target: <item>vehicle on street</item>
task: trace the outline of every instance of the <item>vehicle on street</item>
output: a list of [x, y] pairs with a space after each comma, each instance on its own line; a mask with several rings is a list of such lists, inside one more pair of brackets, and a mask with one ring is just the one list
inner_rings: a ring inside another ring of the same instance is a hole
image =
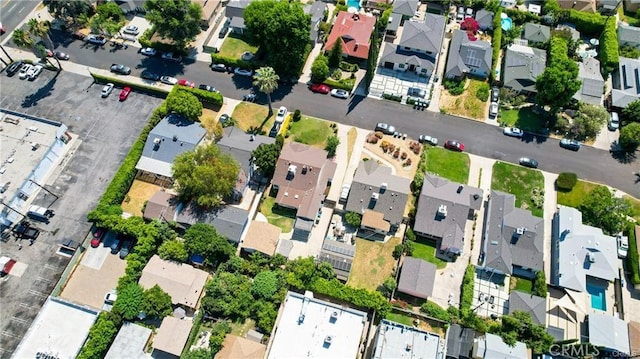
[[312, 84], [310, 87], [311, 91], [315, 93], [327, 94], [331, 91], [330, 87], [324, 84], [318, 84]]
[[172, 52], [162, 53], [162, 59], [165, 60], [176, 62], [181, 62], [183, 57], [178, 54], [175, 54]]
[[80, 40], [85, 40], [86, 36], [85, 34], [79, 31], [78, 31], [71, 33], [72, 38]]
[[123, 31], [125, 34], [134, 35], [138, 35], [140, 31], [138, 27], [133, 25], [127, 25], [123, 30]]
[[12, 77], [10, 76], [14, 76], [17, 72], [19, 72], [22, 67], [23, 67], [24, 63], [22, 60], [19, 60], [12, 63], [12, 64], [7, 67], [6, 72], [7, 76]]
[[27, 78], [27, 74], [31, 69], [34, 66], [30, 64], [23, 64], [25, 65], [21, 67], [18, 77], [21, 79], [25, 79]]
[[394, 134], [395, 130], [396, 132], [395, 127], [385, 123], [378, 123], [375, 128], [375, 132], [381, 132], [384, 134], [390, 135]]
[[534, 168], [534, 169], [538, 167], [538, 162], [534, 159], [527, 157], [523, 157], [519, 159], [519, 164], [525, 167]]
[[146, 56], [155, 56], [157, 53], [158, 52], [154, 49], [150, 47], [145, 47], [147, 48], [142, 48], [140, 51], [140, 53]]
[[102, 45], [106, 44], [107, 40], [104, 36], [91, 34], [93, 35], [89, 35], [86, 37], [86, 41], [92, 44], [101, 45]]
[[627, 257], [629, 248], [628, 240], [627, 236], [618, 235], [617, 238], [617, 249], [618, 257], [623, 259]]
[[110, 247], [111, 253], [111, 254], [115, 254], [119, 252], [122, 244], [122, 240], [119, 238], [115, 238]]
[[121, 101], [125, 101], [128, 97], [131, 91], [131, 88], [129, 87], [124, 87], [121, 91], [119, 96], [119, 100]]
[[114, 87], [114, 84], [112, 83], [107, 83], [103, 88], [101, 93], [101, 97], [104, 98], [108, 97], [112, 91]]
[[210, 66], [213, 71], [222, 72], [226, 72], [227, 69], [225, 64], [219, 64], [221, 63], [214, 64], [213, 62]]
[[126, 66], [122, 64], [112, 64], [110, 67], [110, 71], [117, 74], [126, 75], [130, 75], [131, 71], [130, 67]]
[[276, 116], [275, 122], [278, 123], [283, 123], [288, 113], [288, 111], [286, 107], [282, 106], [278, 109]]
[[90, 243], [91, 247], [95, 248], [99, 246], [102, 241], [103, 238], [105, 233], [105, 229], [101, 228], [96, 228], [96, 230], [94, 231], [92, 239]]
[[489, 113], [490, 117], [495, 118], [498, 114], [499, 107], [497, 102], [492, 102], [490, 105], [490, 109]]
[[178, 83], [178, 79], [168, 76], [162, 76], [160, 79], [161, 82], [168, 85], [174, 85]]
[[566, 138], [560, 140], [560, 147], [571, 150], [576, 151], [580, 150], [581, 144], [577, 140], [571, 139], [566, 139]]
[[620, 121], [619, 122], [619, 117], [617, 112], [611, 112], [609, 121], [608, 126], [608, 127], [610, 131], [615, 131], [619, 129]]
[[344, 99], [348, 99], [349, 95], [349, 92], [345, 90], [341, 89], [334, 89], [330, 91], [331, 96], [338, 98]]
[[250, 77], [253, 75], [253, 70], [243, 69], [239, 67], [238, 67], [234, 69], [234, 74], [241, 76], [245, 76]]
[[157, 81], [160, 79], [160, 75], [157, 74], [147, 70], [146, 70], [141, 73], [141, 78], [153, 81]]
[[195, 87], [195, 83], [187, 80], [185, 79], [180, 79], [177, 84], [181, 86], [183, 86], [193, 88]]
[[212, 86], [204, 84], [200, 84], [198, 88], [205, 91], [212, 92], [217, 92], [215, 88]]
[[119, 255], [120, 259], [125, 259], [128, 254], [129, 254], [133, 241], [131, 240], [125, 240], [120, 250]]
[[446, 140], [444, 146], [445, 148], [456, 151], [460, 152], [464, 151], [465, 147], [464, 144], [459, 142], [455, 140]]
[[7, 256], [1, 256], [0, 259], [0, 277], [3, 277], [9, 274], [14, 266], [17, 262], [16, 260]]
[[427, 143], [433, 146], [436, 146], [438, 143], [438, 139], [434, 137], [427, 135], [420, 135], [419, 138], [419, 142], [422, 143]]
[[54, 53], [55, 57], [60, 60], [69, 60], [70, 58], [69, 54], [62, 52], [58, 51]]
[[427, 90], [418, 88], [412, 87], [408, 89], [408, 96], [420, 98], [425, 98], [426, 95], [426, 91]]
[[31, 68], [27, 73], [27, 77], [29, 81], [34, 81], [39, 75], [42, 71], [43, 70], [43, 66], [39, 65], [36, 65], [32, 67]]
[[491, 90], [491, 102], [498, 102], [499, 98], [499, 88], [497, 87], [492, 87]]
[[503, 130], [503, 134], [507, 136], [516, 137], [520, 138], [521, 137], [525, 134], [524, 133], [521, 129], [513, 127], [505, 127]]

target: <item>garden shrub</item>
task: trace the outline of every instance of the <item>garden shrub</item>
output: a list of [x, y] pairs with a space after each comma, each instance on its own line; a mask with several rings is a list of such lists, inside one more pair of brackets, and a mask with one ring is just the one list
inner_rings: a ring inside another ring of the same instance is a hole
[[448, 311], [442, 308], [437, 304], [428, 300], [420, 307], [420, 311], [424, 313], [428, 316], [445, 322], [450, 322], [451, 317]]
[[122, 319], [115, 314], [107, 311], [103, 311], [98, 316], [95, 322], [91, 327], [87, 338], [77, 357], [79, 359], [86, 359], [101, 358], [105, 356], [108, 349], [115, 337], [122, 323]]
[[466, 80], [460, 80], [446, 79], [444, 82], [444, 87], [448, 90], [451, 95], [456, 96], [462, 94], [464, 91], [465, 84]]
[[601, 66], [604, 73], [610, 73], [618, 67], [619, 59], [619, 45], [616, 28], [616, 18], [612, 16], [606, 23], [600, 39], [600, 45], [599, 54]]
[[399, 95], [383, 93], [382, 96], [382, 98], [388, 100], [397, 102], [401, 102], [402, 98], [403, 97]]
[[339, 69], [343, 71], [350, 72], [354, 72], [358, 70], [359, 68], [360, 67], [356, 64], [352, 64], [345, 61], [341, 61], [339, 65]]
[[492, 52], [492, 70], [490, 76], [491, 81], [495, 80], [496, 70], [499, 66], [498, 61], [500, 53], [501, 47], [502, 36], [501, 19], [501, 11], [499, 8], [494, 15], [493, 23]]
[[355, 84], [355, 80], [353, 79], [342, 79], [338, 81], [337, 81], [333, 79], [326, 79], [323, 83], [328, 86], [332, 88], [336, 88], [345, 90], [350, 92], [352, 91]]
[[292, 119], [294, 122], [298, 122], [301, 118], [301, 111], [298, 109], [297, 108], [294, 112]]
[[391, 308], [390, 304], [384, 296], [380, 292], [367, 290], [360, 288], [352, 288], [342, 283], [337, 279], [332, 279], [328, 280], [323, 278], [319, 278], [308, 286], [307, 290], [310, 290], [317, 294], [324, 295], [348, 302], [358, 307], [375, 310], [378, 318], [385, 318]]
[[568, 15], [568, 22], [575, 24], [578, 31], [584, 35], [596, 35], [602, 31], [604, 26], [605, 18], [598, 13], [589, 13], [575, 10], [571, 8]]
[[95, 82], [99, 84], [113, 83], [117, 88], [129, 87], [136, 92], [140, 92], [154, 96], [162, 98], [166, 98], [169, 92], [170, 91], [166, 90], [152, 86], [144, 85], [126, 81], [120, 78], [105, 76], [93, 73], [91, 74]]
[[534, 280], [533, 281], [532, 290], [532, 294], [541, 297], [546, 298], [547, 293], [547, 289], [546, 276], [544, 271], [542, 270], [541, 270], [537, 272]]
[[489, 98], [489, 93], [490, 89], [488, 83], [482, 83], [477, 90], [475, 96], [480, 100], [484, 102], [486, 102]]
[[626, 233], [629, 243], [628, 242], [629, 247], [628, 254], [626, 259], [627, 263], [627, 267], [631, 273], [631, 282], [635, 285], [640, 285], [640, 280], [639, 255], [637, 249], [637, 240], [635, 233], [634, 224], [627, 225]]
[[469, 264], [466, 269], [464, 274], [462, 283], [461, 287], [460, 310], [470, 309], [472, 305], [473, 299], [475, 269], [475, 265]]
[[359, 213], [355, 212], [347, 212], [345, 215], [345, 221], [350, 225], [355, 228], [359, 228], [361, 223], [362, 217]]
[[215, 106], [222, 106], [223, 102], [223, 97], [221, 93], [208, 91], [197, 88], [193, 88], [182, 86], [177, 86], [173, 88], [179, 91], [183, 91], [191, 93], [195, 96], [205, 105], [207, 104]]
[[572, 190], [576, 184], [578, 179], [577, 174], [569, 172], [563, 172], [558, 175], [558, 177], [556, 180], [556, 186], [558, 190], [568, 192]]

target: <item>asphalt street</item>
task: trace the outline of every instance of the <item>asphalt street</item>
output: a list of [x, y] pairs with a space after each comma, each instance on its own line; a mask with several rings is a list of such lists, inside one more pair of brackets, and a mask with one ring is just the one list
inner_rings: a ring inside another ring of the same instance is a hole
[[[640, 172], [640, 164], [637, 159], [617, 159], [611, 152], [586, 146], [575, 152], [560, 148], [558, 140], [541, 136], [526, 135], [523, 139], [509, 138], [503, 135], [500, 128], [482, 123], [444, 114], [414, 110], [410, 107], [398, 103], [355, 96], [347, 100], [336, 99], [326, 95], [314, 94], [303, 84], [282, 85], [272, 96], [275, 107], [283, 105], [291, 109], [299, 109], [309, 115], [354, 126], [374, 129], [376, 122], [387, 122], [395, 126], [398, 131], [416, 139], [420, 133], [438, 137], [442, 143], [446, 139], [455, 139], [465, 144], [465, 151], [478, 155], [514, 163], [521, 157], [525, 156], [537, 159], [542, 170], [556, 173], [568, 171], [577, 173], [580, 178], [607, 184], [640, 198], [640, 177], [634, 173]], [[113, 63], [120, 63], [132, 67], [132, 75], [138, 75], [145, 70], [214, 86], [226, 97], [238, 99], [252, 89], [251, 78], [211, 71], [208, 63], [191, 61], [180, 64], [162, 61], [159, 57], [147, 57], [140, 54], [137, 47], [117, 48], [110, 45], [98, 46], [72, 39], [60, 31], [54, 31], [52, 37], [56, 50], [67, 52], [73, 62], [92, 67], [106, 69]], [[259, 93], [258, 102], [265, 103], [267, 98]]]
[[0, 21], [4, 25], [6, 32], [5, 36], [9, 35], [26, 16], [32, 12], [40, 2], [39, 0], [2, 0], [0, 3]]

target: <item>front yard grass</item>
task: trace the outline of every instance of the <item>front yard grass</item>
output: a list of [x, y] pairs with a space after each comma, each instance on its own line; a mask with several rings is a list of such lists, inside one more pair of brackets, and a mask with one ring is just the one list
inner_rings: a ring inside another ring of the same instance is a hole
[[515, 195], [516, 199], [515, 205], [520, 208], [530, 210], [534, 216], [543, 217], [543, 204], [539, 207], [535, 206], [532, 199], [534, 187], [544, 191], [544, 179], [542, 173], [537, 170], [529, 169], [524, 167], [497, 161], [493, 167], [492, 183], [491, 188], [494, 190], [510, 193]]
[[392, 255], [395, 246], [402, 243], [401, 238], [394, 237], [390, 239], [385, 243], [358, 238], [356, 238], [356, 251], [347, 285], [356, 288], [363, 288], [371, 290], [376, 290], [383, 282], [391, 274], [396, 262]]
[[424, 147], [427, 151], [427, 172], [433, 173], [439, 176], [450, 180], [456, 182], [464, 184], [468, 184], [469, 168], [470, 161], [468, 154], [448, 150], [438, 147], [428, 147]]
[[333, 130], [329, 127], [330, 123], [326, 121], [308, 116], [304, 116], [297, 122], [292, 121], [288, 132], [290, 136], [288, 139], [297, 142], [324, 149], [327, 139], [333, 135]]
[[123, 212], [128, 213], [134, 216], [142, 217], [145, 204], [161, 187], [150, 183], [138, 180], [134, 180], [130, 189], [121, 205]]
[[623, 198], [627, 199], [631, 204], [633, 213], [632, 216], [634, 219], [640, 223], [640, 200], [628, 195], [624, 195]]
[[588, 194], [595, 188], [600, 185], [595, 183], [578, 180], [576, 184], [573, 189], [569, 192], [557, 191], [557, 203], [561, 205], [577, 208], [581, 205], [587, 194]]
[[271, 116], [265, 123], [265, 119], [268, 114], [268, 107], [248, 102], [242, 102], [236, 106], [231, 116], [236, 122], [236, 126], [245, 131], [258, 128], [262, 125], [262, 130], [268, 133], [274, 122], [274, 116]]
[[414, 249], [411, 257], [419, 258], [436, 265], [437, 269], [444, 269], [448, 263], [436, 257], [436, 242], [422, 238], [418, 238], [414, 243]]
[[282, 229], [282, 233], [288, 233], [292, 231], [296, 213], [294, 210], [289, 209], [280, 207], [275, 204], [275, 197], [265, 197], [263, 201], [260, 206], [260, 211], [267, 219], [268, 223], [276, 226]]
[[500, 109], [499, 114], [501, 123], [502, 123], [507, 127], [516, 127], [529, 132], [538, 133], [542, 133], [544, 122], [541, 118], [541, 115], [535, 114], [532, 109], [532, 107], [526, 107], [518, 109]]
[[452, 96], [448, 91], [444, 90], [441, 93], [441, 99], [440, 106], [446, 113], [458, 115], [475, 119], [483, 120], [487, 117], [488, 111], [488, 102], [484, 102], [477, 98], [476, 93], [478, 89], [485, 81], [474, 79], [469, 79], [464, 91], [461, 95], [456, 96]]
[[224, 41], [219, 51], [219, 55], [227, 57], [236, 59], [240, 59], [242, 54], [247, 51], [255, 54], [258, 48], [259, 47], [249, 44], [243, 36], [234, 33], [230, 33]]

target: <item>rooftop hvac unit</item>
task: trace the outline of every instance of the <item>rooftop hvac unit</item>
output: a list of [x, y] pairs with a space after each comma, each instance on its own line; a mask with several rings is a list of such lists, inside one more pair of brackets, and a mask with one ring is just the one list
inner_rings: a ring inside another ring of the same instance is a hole
[[175, 142], [177, 142], [178, 138], [178, 136], [177, 135], [173, 135], [172, 141], [173, 140]]
[[379, 193], [372, 193], [372, 195], [371, 199], [374, 200], [378, 200], [379, 198]]
[[332, 336], [328, 335], [327, 337], [326, 335], [324, 342], [327, 344], [331, 344], [332, 342]]
[[594, 254], [591, 252], [587, 252], [587, 260], [591, 263], [595, 263], [596, 259]]
[[380, 185], [380, 192], [384, 192], [387, 188], [388, 187], [388, 183], [384, 182]]
[[464, 188], [464, 187], [463, 185], [459, 185], [458, 189], [457, 190], [458, 195], [460, 193], [461, 193]]
[[443, 204], [439, 206], [437, 214], [443, 217], [446, 217], [447, 215], [447, 206]]
[[303, 166], [302, 170], [302, 174], [304, 175], [306, 174], [308, 169], [306, 165], [304, 166]]
[[338, 313], [337, 311], [333, 311], [331, 315], [330, 320], [331, 323], [335, 323], [336, 322], [338, 317]]
[[156, 137], [155, 139], [154, 137], [153, 143], [156, 144], [160, 144], [161, 140], [161, 139]]
[[526, 230], [526, 228], [524, 227], [518, 227], [516, 230], [516, 234], [519, 235], [523, 235]]
[[290, 175], [295, 175], [295, 174], [297, 170], [297, 166], [295, 165], [289, 165], [288, 170], [288, 171]]

